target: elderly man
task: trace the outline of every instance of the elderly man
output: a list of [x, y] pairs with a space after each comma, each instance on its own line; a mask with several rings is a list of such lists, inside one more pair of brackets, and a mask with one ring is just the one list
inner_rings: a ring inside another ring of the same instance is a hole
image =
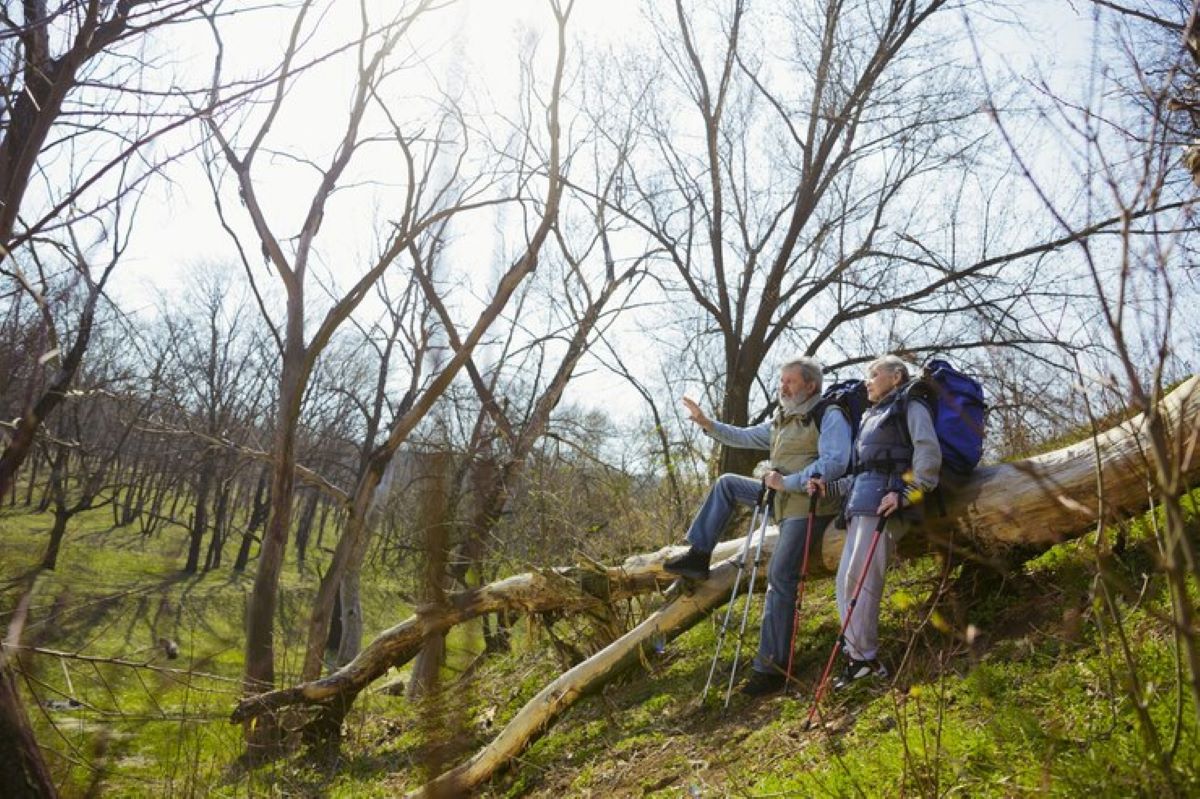
[[[819, 475], [832, 481], [846, 472], [851, 450], [851, 425], [841, 408], [833, 405], [814, 415], [821, 398], [823, 374], [819, 362], [802, 356], [788, 361], [781, 367], [777, 410], [772, 419], [751, 427], [737, 427], [713, 421], [689, 398], [683, 399], [692, 421], [718, 442], [727, 446], [770, 451], [770, 470], [762, 482], [777, 493], [771, 513], [780, 526], [780, 534], [769, 564], [768, 586], [757, 657], [742, 693], [755, 696], [773, 693], [785, 688], [785, 669], [790, 652], [793, 611], [799, 579], [799, 566], [808, 543], [807, 515], [809, 499], [806, 493], [810, 476]], [[759, 495], [760, 481], [739, 475], [723, 474], [713, 486], [686, 535], [690, 548], [686, 553], [663, 564], [666, 571], [693, 579], [707, 579], [711, 553], [738, 503], [753, 506]], [[818, 502], [813, 530], [822, 532], [838, 511], [838, 503], [825, 498]]]

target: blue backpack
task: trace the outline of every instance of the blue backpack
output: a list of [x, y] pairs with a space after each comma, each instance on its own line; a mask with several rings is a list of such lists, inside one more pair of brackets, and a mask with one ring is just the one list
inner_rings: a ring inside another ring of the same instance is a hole
[[978, 464], [982, 456], [987, 408], [981, 383], [957, 370], [945, 360], [933, 359], [925, 365], [922, 376], [905, 389], [907, 395], [924, 403], [930, 410], [938, 440], [942, 451], [942, 470], [961, 476], [969, 475]]
[[868, 404], [866, 386], [864, 380], [850, 379], [832, 384], [823, 391], [822, 398], [807, 415], [809, 420], [815, 423], [819, 430], [825, 411], [830, 407], [838, 407], [844, 412], [850, 424], [852, 440], [857, 438], [862, 415]]

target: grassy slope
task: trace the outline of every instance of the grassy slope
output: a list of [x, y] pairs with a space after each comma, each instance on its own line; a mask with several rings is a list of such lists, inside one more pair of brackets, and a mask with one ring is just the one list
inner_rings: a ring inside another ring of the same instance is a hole
[[[932, 563], [907, 564], [892, 572], [883, 626], [885, 658], [899, 675], [887, 684], [859, 685], [822, 703], [823, 729], [803, 732], [813, 688], [836, 633], [830, 599], [810, 604], [802, 639], [810, 643], [799, 660], [802, 693], [752, 701], [736, 696], [724, 714], [714, 696], [703, 709], [697, 703], [715, 641], [711, 625], [702, 625], [673, 644], [650, 677], [637, 677], [607, 692], [606, 701], [577, 709], [572, 718], [530, 749], [523, 766], [492, 789], [497, 795], [818, 796], [1102, 796], [1171, 795], [1172, 788], [1157, 769], [1131, 709], [1126, 676], [1112, 622], [1092, 598], [1093, 548], [1085, 541], [1058, 547], [1029, 565], [1025, 573], [982, 592], [969, 611], [931, 611], [925, 600], [940, 584]], [[1174, 749], [1171, 781], [1178, 796], [1200, 796], [1200, 744], [1189, 699], [1177, 716], [1176, 667], [1169, 628], [1160, 617], [1169, 611], [1161, 579], [1141, 583], [1151, 564], [1139, 549], [1114, 566], [1114, 574], [1137, 588], [1118, 601], [1162, 749]], [[832, 586], [826, 581], [813, 584], [813, 596], [827, 598]]]
[[[41, 574], [21, 644], [152, 665], [164, 670], [138, 669], [111, 663], [91, 663], [26, 653], [22, 660], [28, 687], [48, 706], [47, 711], [30, 704], [29, 713], [66, 795], [83, 795], [95, 787], [104, 795], [143, 796], [278, 794], [280, 762], [254, 772], [237, 764], [242, 749], [240, 728], [227, 723], [228, 715], [240, 693], [245, 600], [252, 587], [255, 562], [241, 575], [228, 569], [238, 542], [226, 546], [226, 567], [208, 574], [189, 576], [180, 573], [186, 551], [186, 533], [172, 527], [145, 538], [132, 528], [111, 530], [111, 510], [101, 509], [71, 521], [56, 571]], [[10, 579], [40, 562], [52, 516], [6, 512], [0, 516], [0, 586], [5, 628], [16, 599]], [[276, 643], [281, 681], [299, 670], [303, 627], [317, 580], [311, 563], [302, 579], [291, 550], [281, 583]], [[363, 588], [369, 635], [409, 612], [392, 586], [377, 578]], [[178, 642], [180, 657], [171, 661], [155, 643], [162, 636]], [[65, 706], [74, 698], [82, 707]]]
[[[823, 729], [803, 732], [811, 691], [836, 633], [829, 580], [809, 584], [797, 667], [803, 693], [750, 702], [735, 694], [727, 713], [715, 693], [702, 708], [696, 699], [708, 672], [715, 640], [713, 623], [702, 623], [631, 673], [571, 710], [485, 791], [488, 795], [577, 796], [896, 796], [1171, 795], [1131, 709], [1127, 676], [1112, 622], [1093, 597], [1094, 549], [1085, 541], [1056, 547], [1012, 580], [980, 589], [966, 611], [947, 594], [932, 612], [928, 600], [942, 584], [933, 561], [905, 564], [891, 572], [883, 625], [884, 656], [898, 676], [888, 685], [860, 685], [823, 703]], [[42, 577], [25, 643], [215, 674], [191, 679], [111, 665], [92, 665], [28, 656], [29, 686], [43, 700], [73, 696], [85, 703], [81, 709], [30, 711], [68, 795], [84, 795], [93, 784], [105, 795], [136, 796], [389, 796], [476, 750], [561, 667], [543, 636], [524, 634], [515, 656], [492, 659], [437, 701], [415, 706], [403, 698], [370, 692], [358, 703], [340, 753], [332, 759], [301, 751], [253, 771], [239, 766], [240, 731], [224, 721], [237, 693], [243, 604], [253, 575], [178, 577], [183, 534], [172, 530], [148, 540], [130, 531], [109, 531], [102, 512], [69, 531], [58, 572]], [[1162, 616], [1167, 595], [1143, 547], [1134, 547], [1112, 570], [1128, 586], [1118, 601], [1162, 748], [1175, 750], [1171, 780], [1178, 795], [1200, 795], [1200, 747], [1190, 704], [1177, 718], [1172, 639]], [[49, 517], [0, 516], [0, 573], [7, 577], [38, 561]], [[290, 561], [283, 583], [279, 648], [288, 669], [296, 664], [302, 617], [315, 580], [301, 578]], [[366, 618], [376, 628], [396, 622], [406, 613], [386, 575], [372, 577]], [[171, 662], [147, 649], [160, 634], [177, 639], [183, 655]], [[451, 645], [461, 656], [475, 644], [460, 639]]]

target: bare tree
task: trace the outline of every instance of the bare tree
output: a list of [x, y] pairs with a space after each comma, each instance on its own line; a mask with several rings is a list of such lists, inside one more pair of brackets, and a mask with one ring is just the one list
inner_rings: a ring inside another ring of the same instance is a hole
[[[18, 260], [20, 249], [35, 236], [52, 235], [55, 227], [103, 208], [140, 185], [143, 175], [127, 166], [127, 157], [182, 120], [156, 118], [151, 104], [105, 131], [127, 96], [136, 97], [137, 75], [145, 65], [136, 58], [108, 57], [126, 55], [170, 24], [188, 18], [201, 3], [180, 1], [99, 3], [82, 0], [71, 0], [48, 10], [46, 2], [24, 2], [17, 8], [4, 7], [3, 25], [0, 129], [0, 278], [35, 304], [43, 327], [40, 350], [29, 354], [33, 365], [16, 426], [0, 454], [0, 497], [9, 491], [43, 421], [61, 404], [86, 352], [100, 295], [122, 251], [124, 235], [113, 230], [114, 256], [93, 272], [89, 258], [75, 258], [78, 276], [88, 293], [77, 318], [66, 325], [43, 292], [30, 259]], [[0, 729], [0, 792], [11, 795], [52, 796], [56, 793], [24, 716], [6, 655], [0, 655]], [[18, 618], [11, 627], [8, 643], [14, 644], [21, 625]], [[71, 134], [60, 135], [64, 116], [71, 116]], [[34, 206], [27, 202], [32, 186], [39, 202]]]
[[[559, 408], [564, 392], [592, 344], [628, 303], [644, 277], [645, 254], [618, 266], [606, 218], [607, 194], [611, 191], [615, 173], [603, 174], [598, 201], [583, 208], [587, 220], [571, 224], [565, 211], [555, 228], [558, 258], [546, 258], [559, 268], [543, 272], [544, 294], [531, 299], [532, 288], [528, 288], [515, 308], [508, 330], [486, 376], [472, 360], [465, 365], [479, 404], [468, 447], [468, 464], [457, 479], [471, 499], [463, 540], [459, 542], [453, 571], [460, 579], [473, 572], [481, 585], [488, 571], [483, 559], [488, 542], [495, 537], [498, 525], [519, 493], [523, 475], [535, 448], [552, 428], [552, 414]], [[452, 347], [461, 348], [461, 336], [434, 283], [429, 265], [416, 254], [418, 278], [431, 306], [436, 310]], [[545, 308], [549, 333], [535, 334], [529, 321], [533, 307]], [[429, 577], [437, 580], [437, 591], [430, 586], [429, 601], [444, 601], [441, 587], [449, 575], [445, 572]], [[445, 651], [438, 636], [433, 638], [427, 651], [435, 653], [421, 661], [430, 674], [429, 662]], [[535, 336], [529, 344], [517, 344], [520, 338]]]
[[[125, 236], [112, 231], [114, 257], [96, 268], [86, 259], [76, 259], [78, 278], [88, 288], [88, 297], [69, 326], [55, 319], [55, 308], [39, 288], [39, 277], [17, 258], [22, 247], [37, 236], [57, 235], [64, 226], [76, 225], [103, 210], [118, 221], [121, 213], [112, 203], [128, 195], [135, 196], [172, 156], [139, 164], [130, 158], [195, 117], [187, 107], [171, 108], [160, 93], [140, 90], [145, 63], [136, 51], [171, 27], [195, 19], [204, 0], [129, 0], [112, 4], [70, 0], [49, 11], [45, 2], [27, 2], [11, 17], [5, 7], [3, 103], [0, 113], [0, 275], [30, 297], [42, 315], [45, 340], [38, 364], [57, 367], [29, 394], [12, 436], [0, 456], [0, 495], [6, 491], [29, 450], [39, 425], [61, 403], [88, 346], [96, 305], [125, 245]], [[65, 116], [70, 118], [71, 135], [57, 136]], [[35, 208], [26, 202], [31, 186], [38, 200]], [[63, 337], [62, 328], [70, 327], [75, 335]]]
[[[1084, 90], [1043, 85], [1050, 120], [1072, 160], [1077, 197], [1044, 179], [1038, 155], [1023, 148], [1006, 115], [996, 113], [996, 126], [1047, 217], [1075, 244], [1071, 265], [1086, 286], [1088, 307], [1097, 309], [1092, 335], [1103, 340], [1103, 350], [1094, 357], [1075, 359], [1079, 398], [1091, 419], [1097, 495], [1095, 596], [1104, 613], [1098, 624], [1113, 639], [1125, 665], [1124, 680], [1140, 732], [1169, 793], [1177, 793], [1175, 760], [1180, 753], [1185, 699], [1190, 700], [1193, 727], [1200, 719], [1200, 643], [1196, 634], [1195, 591], [1200, 580], [1195, 537], [1186, 518], [1198, 435], [1157, 409], [1173, 380], [1195, 370], [1198, 326], [1187, 310], [1199, 300], [1192, 274], [1199, 227], [1195, 223], [1194, 149], [1197, 116], [1194, 101], [1199, 54], [1194, 36], [1198, 10], [1184, 5], [1094, 2], [1096, 50], [1121, 55], [1100, 61]], [[1110, 509], [1124, 482], [1135, 482], [1158, 509], [1151, 521], [1158, 566], [1166, 577], [1171, 609], [1163, 627], [1174, 639], [1176, 653], [1174, 718], [1157, 721], [1144, 698], [1144, 675], [1127, 642], [1123, 609], [1113, 590], [1118, 581], [1107, 561], [1121, 549], [1122, 534], [1114, 534]], [[1096, 428], [1111, 408], [1142, 411], [1146, 423], [1140, 479], [1105, 469], [1106, 447]], [[1080, 234], [1105, 217], [1119, 219], [1111, 237], [1097, 240]]]
[[[1005, 271], [1009, 265], [1064, 246], [1059, 238], [1025, 243], [1000, 235], [995, 219], [978, 147], [987, 134], [977, 88], [964, 64], [947, 59], [951, 5], [943, 0], [895, 0], [886, 3], [816, 0], [776, 11], [733, 0], [716, 9], [679, 0], [660, 16], [651, 14], [660, 54], [645, 78], [650, 97], [623, 84], [620, 92], [637, 99], [644, 132], [622, 178], [625, 196], [618, 209], [661, 250], [663, 290], [680, 311], [682, 326], [697, 333], [698, 363], [716, 371], [696, 378], [720, 385], [720, 418], [735, 424], [749, 423], [759, 374], [767, 356], [783, 347], [824, 355], [828, 367], [849, 366], [884, 348], [915, 353], [995, 342], [1054, 344], [1025, 330], [1013, 307], [1042, 294], [1030, 289], [1028, 269]], [[753, 453], [723, 452], [722, 469], [746, 470]], [[605, 98], [605, 107], [628, 108], [615, 93]], [[761, 387], [769, 408], [773, 390]]]
[[[417, 283], [409, 276], [398, 296], [391, 295], [386, 283], [380, 283], [379, 293], [385, 307], [385, 319], [362, 335], [375, 357], [372, 380], [366, 381], [370, 391], [358, 401], [363, 428], [350, 481], [357, 481], [366, 471], [384, 433], [392, 421], [409, 411], [425, 381], [425, 367], [432, 354], [434, 332], [430, 309], [423, 300]], [[360, 588], [361, 570], [370, 538], [365, 535], [359, 546], [351, 553], [338, 586], [334, 576], [325, 575], [310, 617], [310, 639], [305, 658], [304, 673], [319, 674], [317, 639], [330, 618], [320, 619], [323, 614], [336, 613], [337, 636], [327, 643], [337, 648], [337, 663], [348, 662], [360, 648], [363, 625]], [[393, 373], [398, 367], [407, 372], [403, 393], [394, 402], [387, 399], [394, 390]], [[390, 461], [376, 493], [386, 496], [389, 488], [386, 479], [387, 470], [394, 468]], [[332, 607], [329, 602], [336, 584], [337, 591]]]
[[[274, 683], [273, 628], [277, 586], [291, 519], [300, 406], [314, 366], [334, 334], [369, 294], [371, 288], [415, 243], [441, 223], [465, 211], [507, 201], [493, 193], [486, 173], [464, 174], [472, 165], [455, 141], [468, 142], [470, 133], [453, 107], [443, 110], [430, 121], [400, 119], [387, 101], [386, 82], [404, 72], [407, 37], [422, 18], [438, 9], [439, 3], [423, 0], [405, 5], [382, 24], [373, 23], [365, 9], [361, 10], [361, 33], [350, 45], [357, 73], [339, 143], [325, 167], [312, 165], [318, 177], [295, 238], [280, 237], [265, 207], [255, 166], [293, 85], [305, 75], [299, 57], [319, 13], [314, 2], [302, 3], [294, 18], [288, 48], [276, 75], [273, 95], [250, 132], [229, 120], [210, 119], [210, 131], [237, 186], [237, 192], [267, 263], [282, 287], [286, 311], [281, 324], [276, 324], [259, 292], [261, 309], [272, 326], [281, 364], [279, 403], [276, 412], [271, 507], [247, 614], [245, 688], [252, 692]], [[334, 295], [310, 336], [305, 329], [315, 310], [308, 291], [319, 232], [332, 195], [345, 179], [352, 160], [368, 143], [392, 141], [401, 167], [399, 204], [377, 253], [347, 288]], [[537, 171], [548, 175], [545, 197], [525, 250], [501, 278], [476, 327], [404, 415], [397, 418], [355, 488], [350, 513], [331, 566], [333, 592], [350, 551], [360, 543], [374, 491], [392, 455], [442, 393], [514, 289], [536, 265], [537, 254], [555, 216], [560, 193], [557, 106], [564, 62], [560, 53], [547, 108], [549, 151]], [[259, 725], [247, 736], [252, 744], [273, 740], [272, 725]], [[222, 205], [216, 162], [211, 167], [219, 212], [232, 233], [231, 222]], [[244, 248], [238, 248], [252, 284], [257, 277]], [[378, 118], [384, 122], [380, 134], [370, 134], [364, 128]], [[554, 6], [561, 27], [567, 14]], [[220, 27], [212, 26], [220, 49]], [[325, 635], [309, 637], [323, 646]], [[218, 88], [214, 83], [212, 105], [216, 104]]]
[[[450, 341], [452, 356], [438, 368], [421, 391], [393, 421], [384, 441], [373, 451], [355, 487], [349, 515], [317, 597], [309, 627], [305, 667], [306, 674], [318, 666], [317, 655], [325, 643], [334, 597], [348, 569], [360, 566], [369, 541], [368, 521], [377, 489], [394, 455], [471, 357], [473, 351], [524, 279], [534, 270], [557, 215], [562, 192], [559, 109], [566, 64], [566, 28], [573, 4], [549, 3], [555, 22], [556, 48], [549, 88], [544, 96], [545, 140], [540, 145], [532, 117], [520, 133], [519, 155], [513, 170], [523, 180], [534, 173], [547, 175], [544, 199], [530, 203], [537, 210], [525, 232], [525, 241], [517, 256], [500, 276], [495, 289], [464, 336]], [[412, 236], [404, 245], [419, 274], [421, 254], [441, 246], [441, 219], [448, 216], [444, 213], [431, 215], [427, 237]]]
[[246, 430], [259, 415], [263, 385], [270, 375], [257, 356], [262, 344], [257, 335], [263, 331], [253, 329], [248, 297], [236, 295], [232, 268], [207, 265], [195, 269], [188, 277], [182, 294], [169, 306], [167, 297], [159, 301], [163, 329], [160, 344], [171, 358], [167, 365], [171, 378], [163, 387], [178, 410], [182, 429], [200, 434], [195, 440], [183, 441], [176, 435], [177, 445], [191, 453], [189, 477], [193, 479], [193, 514], [184, 573], [196, 573], [202, 565], [204, 539], [212, 527], [211, 560], [224, 522], [220, 510], [221, 497], [228, 494], [221, 481], [230, 477], [238, 456], [218, 443], [238, 430]]

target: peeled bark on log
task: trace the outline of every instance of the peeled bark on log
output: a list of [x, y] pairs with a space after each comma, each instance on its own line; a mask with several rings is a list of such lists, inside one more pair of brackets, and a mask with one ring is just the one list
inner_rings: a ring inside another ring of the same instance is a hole
[[656, 638], [672, 638], [688, 629], [728, 598], [738, 570], [736, 559], [722, 563], [713, 569], [708, 580], [699, 585], [691, 596], [681, 593], [624, 635], [588, 659], [560, 675], [527, 703], [491, 743], [466, 762], [438, 777], [410, 796], [464, 796], [488, 778], [499, 768], [520, 752], [548, 723], [569, 707], [581, 696], [619, 673], [642, 655], [642, 647]]
[[[1141, 433], [1146, 421], [1139, 416], [1091, 439], [1023, 461], [982, 467], [945, 498], [945, 516], [932, 504], [920, 534], [906, 536], [902, 551], [916, 554], [952, 540], [959, 547], [988, 556], [1012, 547], [1049, 546], [1092, 530], [1098, 517], [1097, 453], [1104, 482], [1105, 518], [1117, 518], [1138, 512], [1147, 506], [1147, 465], [1141, 455]], [[439, 633], [482, 614], [504, 610], [529, 612], [578, 611], [656, 589], [670, 579], [662, 570], [663, 561], [681, 549], [668, 546], [656, 552], [631, 557], [619, 566], [602, 569], [575, 567], [522, 574], [473, 590], [450, 595], [446, 606], [419, 609], [415, 616], [381, 634], [355, 660], [326, 678], [244, 699], [231, 715], [234, 723], [295, 704], [321, 704], [336, 717], [324, 719], [323, 730], [340, 720], [359, 692], [391, 667], [405, 663], [416, 654], [425, 635]], [[553, 699], [534, 699], [510, 725], [518, 738], [546, 725], [576, 697], [614, 674], [615, 664], [635, 654], [647, 634], [678, 635], [729, 592], [735, 565], [723, 562], [692, 597], [678, 597], [602, 652], [563, 675], [542, 693]], [[1200, 378], [1192, 378], [1173, 391], [1160, 406], [1183, 458], [1183, 471], [1190, 480], [1200, 474], [1200, 459], [1195, 452], [1200, 430]], [[833, 572], [839, 559], [845, 532], [830, 528], [822, 538], [821, 557], [810, 562], [810, 575]], [[721, 543], [714, 552], [715, 563], [737, 555], [745, 538]], [[778, 531], [770, 527], [763, 546], [763, 564], [772, 550]], [[507, 728], [497, 740], [495, 751], [509, 751], [512, 745]], [[477, 774], [483, 763], [478, 756], [470, 762], [469, 775]], [[528, 710], [541, 720], [533, 726], [521, 722]], [[645, 632], [653, 619], [658, 626], [651, 634]]]

